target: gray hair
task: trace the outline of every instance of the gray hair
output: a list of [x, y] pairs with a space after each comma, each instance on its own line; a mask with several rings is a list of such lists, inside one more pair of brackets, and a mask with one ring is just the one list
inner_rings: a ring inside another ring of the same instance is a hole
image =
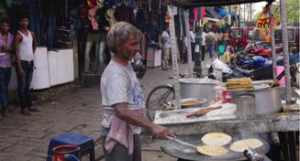
[[125, 42], [129, 39], [129, 35], [130, 36], [136, 37], [139, 41], [141, 39], [142, 35], [141, 31], [131, 24], [126, 22], [119, 22], [115, 24], [114, 24], [109, 32], [108, 31], [107, 38], [107, 44], [110, 49], [113, 53], [116, 53], [117, 51], [117, 47], [121, 45], [121, 44]]

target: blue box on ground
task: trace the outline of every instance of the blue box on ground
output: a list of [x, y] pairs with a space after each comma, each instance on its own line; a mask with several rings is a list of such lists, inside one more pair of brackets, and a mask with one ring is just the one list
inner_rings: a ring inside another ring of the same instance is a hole
[[93, 139], [87, 136], [84, 136], [80, 134], [76, 133], [64, 133], [57, 136], [56, 136], [50, 140], [48, 148], [48, 152], [47, 161], [52, 161], [53, 149], [54, 148], [57, 146], [66, 144], [70, 144], [79, 146], [80, 148], [79, 152], [75, 154], [79, 159], [83, 156], [87, 154], [89, 154], [90, 158], [90, 161], [95, 161], [95, 144]]

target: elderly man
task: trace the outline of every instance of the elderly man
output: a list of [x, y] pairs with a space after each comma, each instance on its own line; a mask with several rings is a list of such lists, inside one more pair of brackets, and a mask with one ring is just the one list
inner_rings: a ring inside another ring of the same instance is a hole
[[110, 62], [104, 71], [101, 81], [102, 104], [104, 108], [104, 114], [102, 122], [102, 133], [104, 140], [104, 149], [106, 161], [141, 161], [141, 150], [140, 139], [141, 127], [149, 129], [153, 134], [155, 136], [161, 138], [166, 138], [173, 135], [168, 129], [154, 124], [144, 117], [143, 111], [145, 106], [143, 91], [132, 67], [129, 62], [140, 49], [141, 32], [137, 28], [130, 24], [125, 22], [119, 22], [112, 27], [107, 36], [107, 45], [114, 54]]

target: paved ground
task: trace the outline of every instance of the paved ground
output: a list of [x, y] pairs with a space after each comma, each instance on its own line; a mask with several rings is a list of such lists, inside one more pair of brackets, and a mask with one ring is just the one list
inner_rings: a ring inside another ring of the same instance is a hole
[[[19, 109], [17, 109], [13, 112], [8, 114], [8, 117], [4, 118], [0, 118], [0, 161], [45, 161], [47, 152], [48, 143], [51, 138], [56, 135], [65, 132], [78, 132], [84, 135], [90, 136], [96, 140], [96, 157], [98, 158], [102, 155], [101, 142], [99, 139], [99, 132], [101, 116], [100, 99], [99, 86], [89, 88], [74, 88], [66, 92], [62, 95], [54, 97], [50, 100], [40, 104], [34, 105], [40, 109], [40, 113], [35, 113], [31, 116], [24, 116], [19, 113]], [[158, 85], [163, 84], [171, 80], [168, 78], [173, 75], [171, 71], [162, 71], [157, 68], [148, 70], [142, 82], [145, 89], [146, 94], [154, 87]], [[145, 145], [144, 157], [143, 161], [174, 161], [176, 160], [158, 151], [160, 146], [156, 145], [150, 145]], [[184, 72], [187, 70], [181, 70]]]

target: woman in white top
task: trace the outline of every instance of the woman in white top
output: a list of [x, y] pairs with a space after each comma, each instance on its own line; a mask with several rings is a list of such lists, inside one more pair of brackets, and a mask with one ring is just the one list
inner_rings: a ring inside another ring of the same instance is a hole
[[[29, 23], [29, 19], [26, 17], [21, 17], [19, 22], [20, 28], [16, 35], [15, 41], [16, 49], [16, 68], [18, 83], [18, 93], [21, 109], [21, 113], [25, 115], [29, 115], [31, 114], [27, 111], [35, 112], [39, 110], [30, 107], [32, 106], [32, 102], [30, 89], [30, 85], [32, 80], [34, 65], [34, 53], [36, 49], [36, 40], [34, 35], [28, 28]], [[25, 110], [28, 109], [28, 111]]]

